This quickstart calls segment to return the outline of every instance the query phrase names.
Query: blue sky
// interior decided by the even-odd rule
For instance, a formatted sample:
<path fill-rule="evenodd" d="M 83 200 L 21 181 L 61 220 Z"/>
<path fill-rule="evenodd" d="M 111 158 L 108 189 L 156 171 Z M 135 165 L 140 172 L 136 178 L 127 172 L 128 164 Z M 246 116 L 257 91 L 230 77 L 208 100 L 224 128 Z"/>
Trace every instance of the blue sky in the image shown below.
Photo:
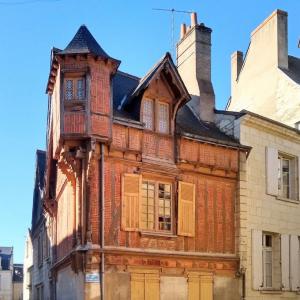
<path fill-rule="evenodd" d="M 19 4 L 27 0 L 0 0 L 0 52 L 1 56 L 0 95 L 0 132 L 1 136 L 0 159 L 0 246 L 15 246 L 15 262 L 23 262 L 24 239 L 31 222 L 31 213 L 36 149 L 45 149 L 47 98 L 45 91 L 49 68 L 50 50 L 52 46 L 64 48 L 71 39 L 81 24 L 86 24 L 101 46 L 112 56 L 123 61 L 119 69 L 142 77 L 152 65 L 167 51 L 171 51 L 171 14 L 163 12 L 153 11 L 152 8 L 171 8 L 198 12 L 198 21 L 204 23 L 213 29 L 212 38 L 212 74 L 218 108 L 223 108 L 230 94 L 230 56 L 233 51 L 238 50 L 246 51 L 249 42 L 250 32 L 277 7 L 289 12 L 289 54 L 300 57 L 300 51 L 297 47 L 299 36 L 300 1 L 294 0 L 234 0 L 186 1 L 174 0 L 122 1 L 82 0 L 32 1 L 26 4 Z M 184 22 L 189 23 L 189 16 L 184 14 L 175 14 L 175 40 L 178 40 L 180 23 Z"/>

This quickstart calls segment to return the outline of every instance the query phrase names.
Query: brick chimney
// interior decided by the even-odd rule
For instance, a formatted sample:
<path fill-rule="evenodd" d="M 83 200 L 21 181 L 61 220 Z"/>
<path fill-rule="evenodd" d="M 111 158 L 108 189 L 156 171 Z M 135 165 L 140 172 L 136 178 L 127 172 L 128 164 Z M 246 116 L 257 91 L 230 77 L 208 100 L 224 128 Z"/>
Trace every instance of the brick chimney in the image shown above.
<path fill-rule="evenodd" d="M 212 30 L 203 24 L 197 24 L 197 13 L 191 13 L 191 26 L 182 25 L 181 34 L 181 38 L 177 45 L 177 64 L 178 70 L 192 98 L 188 104 L 201 121 L 214 122 L 214 116 L 215 98 L 213 86 L 211 80 L 211 34 Z"/>

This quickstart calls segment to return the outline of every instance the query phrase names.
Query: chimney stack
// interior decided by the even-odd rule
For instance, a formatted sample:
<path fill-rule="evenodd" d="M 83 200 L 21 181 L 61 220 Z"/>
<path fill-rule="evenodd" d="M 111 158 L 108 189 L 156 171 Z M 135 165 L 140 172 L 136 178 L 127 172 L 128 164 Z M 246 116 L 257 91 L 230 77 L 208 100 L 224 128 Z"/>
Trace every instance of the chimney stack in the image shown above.
<path fill-rule="evenodd" d="M 237 80 L 243 64 L 243 52 L 239 51 L 235 51 L 231 56 L 231 95 L 233 95 L 236 85 Z"/>
<path fill-rule="evenodd" d="M 184 24 L 181 24 L 181 32 L 180 37 L 181 39 L 185 36 L 186 32 L 186 24 L 182 23 Z"/>
<path fill-rule="evenodd" d="M 197 116 L 200 119 L 207 122 L 214 122 L 214 118 L 215 98 L 213 86 L 211 80 L 211 34 L 212 30 L 203 24 L 197 24 L 197 13 L 191 13 L 191 24 L 190 29 L 186 31 L 184 35 L 182 35 L 180 40 L 177 45 L 177 68 L 192 98 L 188 104 L 193 111 Z"/>

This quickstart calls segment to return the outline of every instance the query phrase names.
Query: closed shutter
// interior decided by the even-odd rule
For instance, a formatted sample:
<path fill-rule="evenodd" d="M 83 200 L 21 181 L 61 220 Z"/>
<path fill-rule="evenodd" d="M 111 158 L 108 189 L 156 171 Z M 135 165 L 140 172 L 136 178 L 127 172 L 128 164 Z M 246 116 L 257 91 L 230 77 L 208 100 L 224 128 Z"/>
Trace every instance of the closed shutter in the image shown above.
<path fill-rule="evenodd" d="M 159 300 L 160 296 L 159 274 L 158 270 L 135 269 L 131 274 L 131 300 Z"/>
<path fill-rule="evenodd" d="M 145 274 L 145 300 L 159 300 L 160 296 L 159 281 L 159 274 L 157 273 L 148 273 L 150 274 Z"/>
<path fill-rule="evenodd" d="M 195 272 L 192 272 L 188 274 L 188 300 L 213 300 L 213 275 L 208 273 L 207 274 Z"/>
<path fill-rule="evenodd" d="M 289 256 L 289 235 L 281 235 L 281 268 L 282 282 L 282 286 L 283 290 L 289 290 L 290 285 L 289 280 Z"/>
<path fill-rule="evenodd" d="M 136 231 L 139 227 L 139 210 L 141 182 L 141 176 L 136 174 L 124 174 L 122 180 L 122 229 L 128 231 Z"/>
<path fill-rule="evenodd" d="M 191 183 L 179 182 L 178 193 L 178 235 L 187 236 L 191 237 L 195 236 L 195 185 Z"/>
<path fill-rule="evenodd" d="M 290 269 L 291 287 L 292 291 L 296 291 L 299 290 L 299 286 L 300 286 L 299 282 L 300 278 L 299 274 L 300 270 L 300 266 L 299 255 L 300 255 L 299 250 L 299 237 L 291 234 L 290 239 Z"/>
<path fill-rule="evenodd" d="M 201 299 L 209 300 L 213 300 L 213 279 L 212 275 L 201 275 L 200 278 L 200 295 L 201 295 L 200 299 L 203 300 Z"/>
<path fill-rule="evenodd" d="M 258 290 L 263 286 L 262 262 L 262 231 L 260 230 L 253 229 L 252 232 L 252 275 L 253 289 Z"/>
<path fill-rule="evenodd" d="M 266 174 L 267 194 L 268 194 L 276 196 L 278 195 L 278 150 L 270 147 L 266 147 Z"/>
<path fill-rule="evenodd" d="M 134 273 L 132 273 L 131 276 L 131 300 L 143 300 L 145 295 L 145 285 L 144 274 Z"/>

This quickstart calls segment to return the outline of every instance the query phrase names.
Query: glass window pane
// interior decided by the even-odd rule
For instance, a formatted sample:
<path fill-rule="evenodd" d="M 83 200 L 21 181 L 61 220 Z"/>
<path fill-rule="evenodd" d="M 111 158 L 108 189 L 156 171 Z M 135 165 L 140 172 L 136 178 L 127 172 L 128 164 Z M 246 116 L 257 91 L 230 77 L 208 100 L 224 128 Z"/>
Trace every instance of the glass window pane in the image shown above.
<path fill-rule="evenodd" d="M 80 100 L 84 100 L 85 98 L 85 83 L 83 78 L 77 80 L 77 99 Z"/>
<path fill-rule="evenodd" d="M 168 133 L 169 131 L 169 105 L 165 103 L 159 103 L 158 114 L 158 131 L 162 133 Z"/>
<path fill-rule="evenodd" d="M 66 80 L 65 95 L 65 99 L 68 100 L 72 100 L 74 98 L 73 91 L 73 80 L 69 79 Z"/>
<path fill-rule="evenodd" d="M 153 114 L 154 108 L 153 110 L 154 104 L 153 100 L 149 99 L 144 99 L 143 102 L 143 121 L 145 125 L 145 128 L 152 130 L 153 128 Z"/>

